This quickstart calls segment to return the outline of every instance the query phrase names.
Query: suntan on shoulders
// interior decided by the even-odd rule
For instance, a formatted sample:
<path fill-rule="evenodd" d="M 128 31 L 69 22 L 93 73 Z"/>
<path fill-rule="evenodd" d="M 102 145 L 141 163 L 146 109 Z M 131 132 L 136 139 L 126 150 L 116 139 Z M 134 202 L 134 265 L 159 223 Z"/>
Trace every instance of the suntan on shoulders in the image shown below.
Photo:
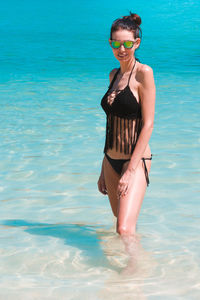
<path fill-rule="evenodd" d="M 112 70 L 111 71 L 109 75 L 109 77 L 110 83 L 113 79 L 115 74 L 118 69 L 119 68 L 115 68 Z"/>
<path fill-rule="evenodd" d="M 138 69 L 138 80 L 142 85 L 147 84 L 151 82 L 152 82 L 154 76 L 153 75 L 153 69 L 149 66 L 145 64 L 141 64 L 139 68 Z"/>

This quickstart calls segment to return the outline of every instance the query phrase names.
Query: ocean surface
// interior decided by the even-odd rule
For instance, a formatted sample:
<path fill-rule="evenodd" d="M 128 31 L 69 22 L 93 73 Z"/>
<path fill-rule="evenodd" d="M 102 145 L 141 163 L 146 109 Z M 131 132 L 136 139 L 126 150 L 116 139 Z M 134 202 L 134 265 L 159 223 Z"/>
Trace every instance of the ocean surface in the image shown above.
<path fill-rule="evenodd" d="M 0 105 L 1 109 L 0 134 L 1 138 L 0 159 L 0 300 L 77 300 L 81 299 L 94 300 L 108 299 L 139 300 L 200 300 L 200 158 L 200 123 L 199 119 L 200 105 L 200 60 L 199 1 L 188 0 L 154 1 L 82 1 L 47 0 L 23 1 L 9 0 L 1 3 L 0 18 Z M 116 219 L 112 214 L 108 198 L 99 193 L 97 185 L 102 163 L 106 120 L 100 102 L 109 84 L 109 73 L 112 68 L 119 67 L 119 63 L 114 57 L 108 43 L 111 24 L 116 18 L 129 14 L 130 10 L 139 14 L 142 19 L 142 41 L 136 56 L 144 63 L 153 68 L 156 87 L 156 107 L 154 128 L 150 143 L 153 157 L 150 175 L 150 185 L 146 192 L 137 224 L 137 235 L 140 241 L 132 256 L 127 255 L 124 242 L 115 231 Z"/>

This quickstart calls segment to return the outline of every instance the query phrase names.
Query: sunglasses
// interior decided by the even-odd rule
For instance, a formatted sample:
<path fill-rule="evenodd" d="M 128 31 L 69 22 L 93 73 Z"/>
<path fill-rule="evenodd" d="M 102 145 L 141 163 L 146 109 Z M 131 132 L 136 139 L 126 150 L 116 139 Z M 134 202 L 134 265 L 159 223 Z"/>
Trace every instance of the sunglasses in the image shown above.
<path fill-rule="evenodd" d="M 133 46 L 135 41 L 127 41 L 129 40 L 122 42 L 114 40 L 111 40 L 111 44 L 110 42 L 112 48 L 117 49 L 119 49 L 122 43 L 124 47 L 124 48 L 129 49 L 131 49 Z"/>

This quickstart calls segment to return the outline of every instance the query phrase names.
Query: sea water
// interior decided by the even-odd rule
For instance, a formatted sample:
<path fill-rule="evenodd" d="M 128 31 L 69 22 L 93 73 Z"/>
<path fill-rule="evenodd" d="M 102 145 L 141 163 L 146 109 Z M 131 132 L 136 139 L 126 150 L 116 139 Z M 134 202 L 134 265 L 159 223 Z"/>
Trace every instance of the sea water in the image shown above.
<path fill-rule="evenodd" d="M 200 259 L 199 250 L 200 210 L 199 206 L 200 192 L 200 169 L 199 154 L 200 134 L 199 109 L 200 60 L 199 49 L 199 1 L 163 1 L 157 0 L 152 3 L 146 0 L 135 2 L 125 1 L 68 1 L 60 0 L 23 1 L 9 0 L 1 4 L 0 19 L 1 38 L 0 43 L 0 57 L 1 61 L 0 84 L 1 121 L 0 126 L 1 139 L 0 156 L 0 204 L 0 300 L 5 300 L 104 299 L 191 300 L 200 298 Z M 108 198 L 98 192 L 97 185 L 102 163 L 105 134 L 105 115 L 99 103 L 109 84 L 109 73 L 112 68 L 119 67 L 119 63 L 114 57 L 108 43 L 111 24 L 117 18 L 127 14 L 130 10 L 142 16 L 142 42 L 136 55 L 142 63 L 153 67 L 156 88 L 156 106 L 154 128 L 150 143 L 153 156 L 150 179 L 137 223 L 137 235 L 139 242 L 131 255 L 127 255 L 126 244 L 116 232 L 116 219 L 112 214 Z"/>

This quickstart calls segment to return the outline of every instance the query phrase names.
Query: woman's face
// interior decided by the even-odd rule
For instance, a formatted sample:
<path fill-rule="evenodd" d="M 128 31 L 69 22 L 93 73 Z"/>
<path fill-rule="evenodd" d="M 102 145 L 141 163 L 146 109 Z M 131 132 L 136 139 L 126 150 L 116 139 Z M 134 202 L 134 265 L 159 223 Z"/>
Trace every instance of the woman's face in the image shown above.
<path fill-rule="evenodd" d="M 115 56 L 117 60 L 122 61 L 128 61 L 133 59 L 135 50 L 139 47 L 140 42 L 140 38 L 134 39 L 133 32 L 127 30 L 121 29 L 123 30 L 119 30 L 112 33 L 112 39 L 115 40 L 122 42 L 127 40 L 130 41 L 135 41 L 135 42 L 132 48 L 128 49 L 125 48 L 123 44 L 117 49 L 112 48 L 114 56 Z M 111 45 L 111 41 L 109 38 L 109 42 Z"/>

